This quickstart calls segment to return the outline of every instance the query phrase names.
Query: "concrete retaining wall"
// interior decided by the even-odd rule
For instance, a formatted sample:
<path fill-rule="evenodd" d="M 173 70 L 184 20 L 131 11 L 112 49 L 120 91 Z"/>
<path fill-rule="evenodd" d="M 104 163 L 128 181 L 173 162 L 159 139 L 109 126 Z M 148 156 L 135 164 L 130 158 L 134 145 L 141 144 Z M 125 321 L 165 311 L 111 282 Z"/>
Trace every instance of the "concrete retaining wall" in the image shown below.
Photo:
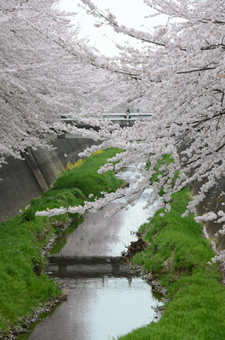
<path fill-rule="evenodd" d="M 224 211 L 225 203 L 225 196 L 220 195 L 221 191 L 225 192 L 225 178 L 223 178 L 218 181 L 216 185 L 207 192 L 207 196 L 205 198 L 197 207 L 197 213 L 199 216 L 204 214 L 210 211 L 214 211 L 216 213 L 221 210 Z M 216 223 L 213 221 L 209 221 L 204 223 L 207 232 L 210 238 L 214 240 L 216 245 L 217 250 L 225 249 L 225 236 L 219 235 L 220 236 L 215 236 L 219 229 L 221 229 L 224 223 Z M 200 183 L 198 181 L 194 181 L 190 187 L 190 189 L 194 195 L 198 193 L 200 187 Z"/>
<path fill-rule="evenodd" d="M 225 192 L 225 176 L 217 181 L 216 185 L 209 190 L 206 195 L 204 199 L 197 207 L 197 215 L 202 215 L 210 211 L 214 211 L 216 214 L 220 210 L 225 211 L 225 196 L 220 196 L 221 191 Z M 206 223 L 203 223 L 210 238 L 213 239 L 216 245 L 217 250 L 225 249 L 225 236 L 219 235 L 220 236 L 215 236 L 219 229 L 221 229 L 224 223 L 215 223 L 214 221 L 210 221 Z M 189 188 L 194 195 L 197 195 L 202 183 L 196 180 L 196 181 L 192 182 Z M 190 145 L 190 140 L 187 138 L 182 141 L 182 143 L 179 147 L 178 151 L 181 155 L 181 152 L 186 150 Z M 187 155 L 186 156 L 188 159 Z"/>
<path fill-rule="evenodd" d="M 31 199 L 40 197 L 43 192 L 47 191 L 63 170 L 65 170 L 67 162 L 75 163 L 79 159 L 78 154 L 86 148 L 94 144 L 94 140 L 82 138 L 78 138 L 76 139 L 57 139 L 50 141 L 57 149 L 50 151 L 47 149 L 38 148 L 37 150 L 28 149 L 28 154 L 22 154 L 24 160 L 19 160 L 12 157 L 7 157 L 7 164 L 4 164 L 0 170 L 0 197 L 0 222 L 2 222 L 17 215 L 21 209 L 28 205 Z"/>

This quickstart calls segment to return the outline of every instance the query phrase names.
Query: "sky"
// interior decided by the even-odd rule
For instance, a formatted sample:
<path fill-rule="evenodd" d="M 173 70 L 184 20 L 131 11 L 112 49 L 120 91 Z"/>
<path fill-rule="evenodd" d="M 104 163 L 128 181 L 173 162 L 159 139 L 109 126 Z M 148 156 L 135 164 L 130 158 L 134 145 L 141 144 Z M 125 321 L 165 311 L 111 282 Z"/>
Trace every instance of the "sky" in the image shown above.
<path fill-rule="evenodd" d="M 126 37 L 124 35 L 115 33 L 110 27 L 106 26 L 100 29 L 93 26 L 97 19 L 91 16 L 86 14 L 86 11 L 78 7 L 77 4 L 82 2 L 79 0 L 61 0 L 61 8 L 67 11 L 73 11 L 78 13 L 74 19 L 74 23 L 81 22 L 81 36 L 89 38 L 91 44 L 95 46 L 99 51 L 108 56 L 117 55 L 119 52 L 112 40 L 122 45 L 124 42 L 129 40 L 134 44 L 134 39 Z M 166 23 L 166 19 L 165 17 L 150 19 L 144 17 L 150 13 L 150 9 L 144 4 L 142 0 L 92 0 L 100 10 L 110 9 L 110 12 L 116 15 L 119 24 L 123 24 L 129 27 L 145 31 L 159 24 Z M 143 27 L 144 24 L 147 28 Z"/>

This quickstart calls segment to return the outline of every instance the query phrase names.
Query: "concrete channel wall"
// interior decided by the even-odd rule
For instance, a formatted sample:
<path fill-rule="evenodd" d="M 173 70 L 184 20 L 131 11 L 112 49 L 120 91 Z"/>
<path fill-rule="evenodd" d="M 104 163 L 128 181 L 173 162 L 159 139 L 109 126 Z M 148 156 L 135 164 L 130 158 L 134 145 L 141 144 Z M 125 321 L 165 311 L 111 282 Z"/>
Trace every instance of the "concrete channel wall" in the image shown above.
<path fill-rule="evenodd" d="M 17 215 L 21 209 L 28 205 L 31 199 L 39 197 L 50 188 L 52 183 L 56 180 L 60 173 L 65 170 L 68 162 L 75 163 L 79 158 L 78 154 L 87 147 L 89 147 L 95 143 L 92 139 L 76 138 L 74 139 L 56 139 L 51 141 L 51 144 L 57 149 L 49 151 L 47 148 L 28 149 L 28 154 L 23 153 L 22 156 L 24 160 L 15 159 L 12 157 L 7 157 L 7 164 L 3 164 L 0 170 L 0 223 Z"/>
<path fill-rule="evenodd" d="M 210 211 L 214 211 L 216 213 L 221 210 L 224 211 L 225 209 L 225 195 L 220 195 L 221 191 L 225 192 L 225 177 L 218 180 L 215 186 L 210 189 L 207 193 L 204 199 L 197 207 L 197 215 L 202 215 Z M 209 221 L 204 223 L 205 227 L 210 239 L 214 240 L 216 247 L 218 251 L 225 249 L 225 236 L 223 235 L 215 236 L 219 229 L 221 229 L 224 223 L 216 223 L 213 221 Z M 199 192 L 200 184 L 197 180 L 191 184 L 189 188 L 195 196 Z"/>
<path fill-rule="evenodd" d="M 225 212 L 225 195 L 220 195 L 221 192 L 225 192 L 225 175 L 220 179 L 218 179 L 216 184 L 206 193 L 206 196 L 200 204 L 196 207 L 197 215 L 200 216 L 208 212 L 213 211 L 216 213 L 221 210 Z M 214 236 L 222 227 L 224 223 L 216 223 L 213 221 L 207 221 L 204 225 L 208 234 L 210 239 L 211 239 L 215 242 L 216 248 L 219 251 L 225 249 L 225 235 Z M 192 193 L 194 197 L 194 195 L 198 194 L 200 188 L 203 183 L 196 180 L 189 185 L 189 189 Z M 178 149 L 178 153 L 180 154 L 186 150 L 190 146 L 190 142 L 189 138 L 184 138 L 184 139 Z M 187 155 L 186 156 L 188 159 Z"/>

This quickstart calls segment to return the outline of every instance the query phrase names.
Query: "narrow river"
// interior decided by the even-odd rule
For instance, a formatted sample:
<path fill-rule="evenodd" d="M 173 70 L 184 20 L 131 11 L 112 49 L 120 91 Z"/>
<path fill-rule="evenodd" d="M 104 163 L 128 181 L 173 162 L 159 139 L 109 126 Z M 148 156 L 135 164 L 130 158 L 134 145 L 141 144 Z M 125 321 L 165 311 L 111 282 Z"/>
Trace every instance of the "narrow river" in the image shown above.
<path fill-rule="evenodd" d="M 105 212 L 113 208 L 117 202 L 111 204 L 94 214 L 86 213 L 84 222 L 69 236 L 66 244 L 59 253 L 49 258 L 50 263 L 48 269 L 68 290 L 68 300 L 62 303 L 51 313 L 36 325 L 32 332 L 19 338 L 21 340 L 27 339 L 32 340 L 111 340 L 120 335 L 127 333 L 133 329 L 157 320 L 154 308 L 163 304 L 159 294 L 152 291 L 152 287 L 139 277 L 135 276 L 132 270 L 126 265 L 121 263 L 118 258 L 130 243 L 137 240 L 136 233 L 141 224 L 154 214 L 157 204 L 145 210 L 142 209 L 151 192 L 146 190 L 140 198 L 136 205 L 128 210 L 123 209 L 110 218 L 104 218 Z"/>

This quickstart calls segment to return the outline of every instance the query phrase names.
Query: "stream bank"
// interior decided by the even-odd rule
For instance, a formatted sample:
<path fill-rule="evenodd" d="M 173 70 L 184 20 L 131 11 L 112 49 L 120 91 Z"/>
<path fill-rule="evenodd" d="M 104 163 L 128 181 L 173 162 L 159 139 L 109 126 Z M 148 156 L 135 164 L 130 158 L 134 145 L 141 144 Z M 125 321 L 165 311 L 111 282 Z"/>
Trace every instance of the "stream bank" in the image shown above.
<path fill-rule="evenodd" d="M 63 294 L 55 282 L 44 273 L 45 261 L 42 256 L 41 252 L 48 244 L 53 234 L 59 235 L 63 227 L 69 222 L 70 218 L 76 219 L 77 225 L 80 217 L 78 214 L 67 214 L 62 216 L 44 217 L 35 217 L 35 211 L 40 210 L 44 210 L 48 207 L 52 208 L 69 207 L 69 205 L 76 205 L 83 204 L 84 200 L 88 200 L 88 196 L 94 189 L 96 196 L 101 196 L 100 191 L 114 191 L 124 182 L 116 178 L 112 171 L 102 175 L 97 174 L 97 170 L 111 157 L 121 150 L 117 149 L 108 149 L 89 158 L 78 167 L 75 162 L 74 168 L 65 172 L 67 187 L 63 187 L 64 175 L 60 176 L 58 184 L 53 188 L 44 194 L 39 199 L 35 199 L 31 201 L 29 206 L 23 209 L 19 215 L 12 219 L 4 222 L 0 226 L 0 251 L 1 255 L 0 260 L 0 338 L 5 339 L 13 337 L 15 333 L 26 331 L 27 325 L 34 317 L 38 308 L 42 308 L 50 301 L 56 300 Z M 67 186 L 71 183 L 71 187 Z"/>
<path fill-rule="evenodd" d="M 182 219 L 181 215 L 185 210 L 186 205 L 191 198 L 190 192 L 186 188 L 171 196 L 171 212 L 165 213 L 163 209 L 158 210 L 150 221 L 141 226 L 139 233 L 143 233 L 144 239 L 148 244 L 148 248 L 134 256 L 133 261 L 142 267 L 144 271 L 148 272 L 151 280 L 157 280 L 167 291 L 165 309 L 159 321 L 135 330 L 119 338 L 121 340 L 165 340 L 180 339 L 209 340 L 215 339 L 222 340 L 225 338 L 225 288 L 222 284 L 222 275 L 218 263 L 212 263 L 211 259 L 216 255 L 211 247 L 210 241 L 204 237 L 202 225 L 195 222 L 193 213 Z"/>

